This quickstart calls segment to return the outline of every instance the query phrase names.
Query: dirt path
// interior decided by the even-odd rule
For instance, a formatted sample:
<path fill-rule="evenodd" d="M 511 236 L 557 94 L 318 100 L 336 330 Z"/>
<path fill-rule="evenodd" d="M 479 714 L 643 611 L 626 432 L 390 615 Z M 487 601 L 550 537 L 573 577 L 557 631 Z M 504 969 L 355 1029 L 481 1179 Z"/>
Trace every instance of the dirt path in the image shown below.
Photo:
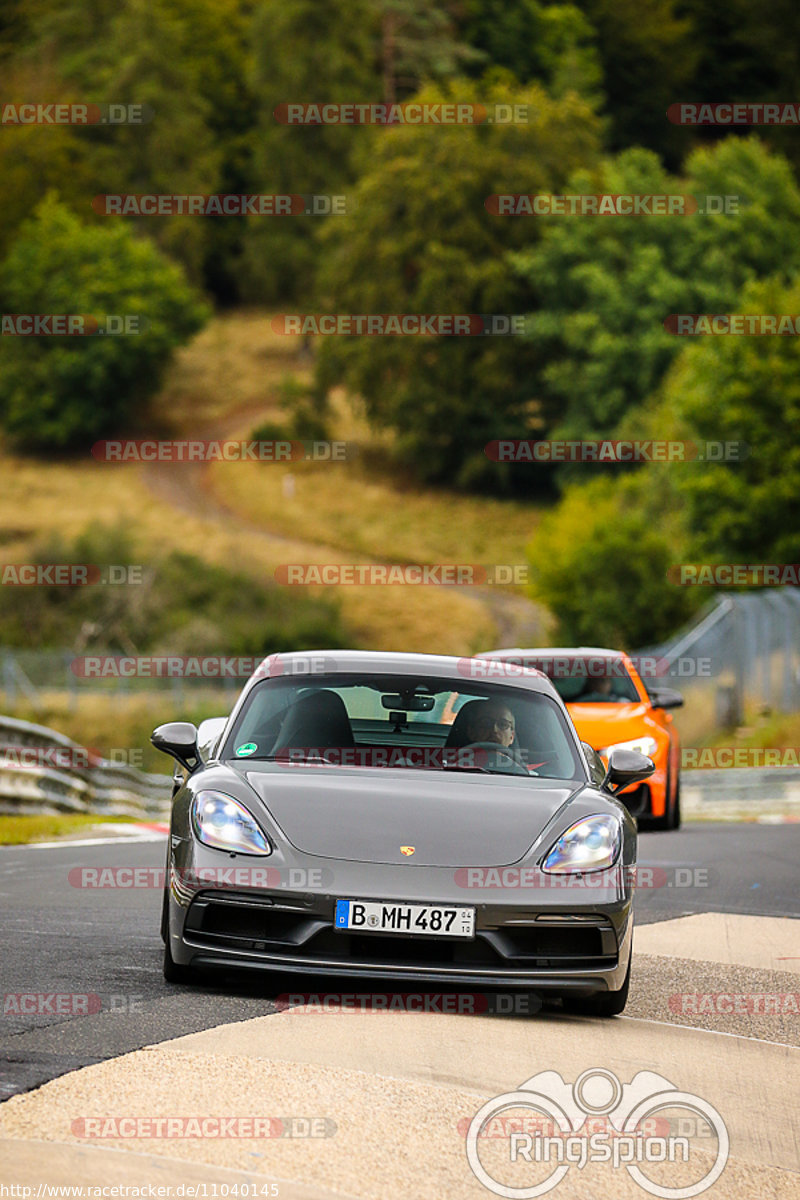
<path fill-rule="evenodd" d="M 213 489 L 210 463 L 185 463 L 175 470 L 175 463 L 142 463 L 142 474 L 148 489 L 165 505 L 204 520 L 212 521 L 246 533 L 254 542 L 254 551 L 260 543 L 274 548 L 282 546 L 305 546 L 318 554 L 320 550 L 329 552 L 334 558 L 342 553 L 341 547 L 289 538 L 243 516 L 224 502 Z M 495 643 L 499 646 L 538 646 L 545 638 L 546 617 L 542 609 L 523 596 L 486 587 L 456 587 L 452 589 L 478 601 L 487 611 L 495 625 Z M 239 435 L 242 429 L 257 423 L 264 415 L 264 405 L 230 413 L 225 419 L 194 432 L 192 436 L 209 440 L 218 440 Z M 385 561 L 359 553 L 358 560 L 376 563 Z"/>

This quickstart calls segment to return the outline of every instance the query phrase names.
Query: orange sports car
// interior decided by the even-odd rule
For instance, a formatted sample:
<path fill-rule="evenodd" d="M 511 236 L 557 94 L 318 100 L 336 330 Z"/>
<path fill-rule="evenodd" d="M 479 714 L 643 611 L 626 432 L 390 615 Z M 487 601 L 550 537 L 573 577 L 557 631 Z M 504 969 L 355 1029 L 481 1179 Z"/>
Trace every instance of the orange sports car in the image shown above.
<path fill-rule="evenodd" d="M 561 648 L 503 649 L 477 655 L 543 671 L 550 678 L 566 706 L 581 739 L 606 759 L 610 750 L 618 747 L 640 751 L 652 759 L 656 766 L 655 772 L 646 782 L 633 785 L 621 792 L 619 797 L 641 824 L 658 829 L 677 829 L 680 825 L 680 739 L 669 710 L 683 705 L 682 695 L 668 687 L 645 687 L 632 659 L 622 651 L 587 647 Z"/>

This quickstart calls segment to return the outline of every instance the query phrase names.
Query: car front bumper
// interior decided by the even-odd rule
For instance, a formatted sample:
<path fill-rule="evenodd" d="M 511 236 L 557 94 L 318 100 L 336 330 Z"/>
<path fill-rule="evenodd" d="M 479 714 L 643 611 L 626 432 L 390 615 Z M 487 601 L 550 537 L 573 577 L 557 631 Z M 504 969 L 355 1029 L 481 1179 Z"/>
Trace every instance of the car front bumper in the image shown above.
<path fill-rule="evenodd" d="M 541 886 L 541 875 L 535 876 L 532 886 L 470 888 L 456 884 L 459 874 L 455 869 L 386 865 L 304 860 L 306 875 L 325 884 L 317 889 L 288 887 L 277 872 L 272 887 L 208 886 L 202 876 L 228 858 L 189 839 L 172 842 L 167 929 L 172 957 L 177 964 L 199 968 L 237 968 L 387 982 L 398 981 L 462 987 L 499 986 L 561 992 L 599 992 L 620 989 L 626 976 L 632 941 L 632 888 L 618 872 L 620 883 L 603 880 L 603 886 L 572 887 L 568 881 Z M 475 939 L 337 931 L 333 922 L 336 899 L 341 898 L 474 906 L 476 910 Z"/>

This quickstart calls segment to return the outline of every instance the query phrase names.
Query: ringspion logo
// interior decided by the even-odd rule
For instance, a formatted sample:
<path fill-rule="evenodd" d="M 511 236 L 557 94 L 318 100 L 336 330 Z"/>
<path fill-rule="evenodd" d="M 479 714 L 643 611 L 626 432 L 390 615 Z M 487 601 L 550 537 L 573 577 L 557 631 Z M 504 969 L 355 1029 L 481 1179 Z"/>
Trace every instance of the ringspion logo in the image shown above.
<path fill-rule="evenodd" d="M 625 1085 L 611 1071 L 597 1067 L 584 1071 L 571 1087 L 556 1070 L 543 1071 L 522 1083 L 517 1090 L 490 1099 L 474 1114 L 466 1133 L 466 1155 L 471 1170 L 487 1190 L 501 1197 L 531 1198 L 547 1194 L 561 1182 L 573 1166 L 579 1172 L 590 1164 L 606 1164 L 617 1173 L 622 1166 L 636 1183 L 650 1194 L 670 1200 L 687 1200 L 706 1191 L 720 1177 L 727 1163 L 731 1141 L 721 1114 L 711 1104 L 694 1094 L 682 1092 L 663 1076 L 651 1071 L 640 1071 Z M 481 1141 L 492 1122 L 508 1122 L 511 1112 L 533 1113 L 536 1124 L 529 1132 L 510 1122 L 500 1134 L 508 1144 L 507 1158 L 500 1152 L 491 1159 L 494 1175 L 481 1160 Z M 665 1163 L 681 1164 L 681 1178 L 694 1173 L 694 1181 L 684 1186 L 669 1188 L 649 1177 L 648 1170 Z M 585 1137 L 586 1121 L 604 1117 L 609 1127 Z M 513 1172 L 515 1180 L 529 1186 L 511 1188 L 495 1176 L 502 1165 L 504 1177 Z M 556 1136 L 545 1136 L 539 1123 L 542 1118 L 556 1129 Z M 661 1114 L 684 1112 L 684 1117 L 671 1116 L 666 1135 Z M 541 1178 L 541 1166 L 551 1168 L 545 1180 Z M 692 1151 L 699 1148 L 698 1162 L 693 1162 Z"/>

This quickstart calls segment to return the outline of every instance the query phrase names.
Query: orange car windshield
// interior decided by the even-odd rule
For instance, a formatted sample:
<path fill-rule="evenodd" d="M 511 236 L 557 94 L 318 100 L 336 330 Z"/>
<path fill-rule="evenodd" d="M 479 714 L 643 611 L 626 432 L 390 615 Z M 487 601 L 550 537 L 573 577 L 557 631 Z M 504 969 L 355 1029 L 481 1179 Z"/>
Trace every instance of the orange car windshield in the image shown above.
<path fill-rule="evenodd" d="M 545 660 L 536 665 L 547 674 L 565 704 L 602 703 L 639 703 L 640 698 L 634 683 L 622 659 L 592 660 L 591 664 L 582 659 L 559 659 L 551 661 Z"/>

